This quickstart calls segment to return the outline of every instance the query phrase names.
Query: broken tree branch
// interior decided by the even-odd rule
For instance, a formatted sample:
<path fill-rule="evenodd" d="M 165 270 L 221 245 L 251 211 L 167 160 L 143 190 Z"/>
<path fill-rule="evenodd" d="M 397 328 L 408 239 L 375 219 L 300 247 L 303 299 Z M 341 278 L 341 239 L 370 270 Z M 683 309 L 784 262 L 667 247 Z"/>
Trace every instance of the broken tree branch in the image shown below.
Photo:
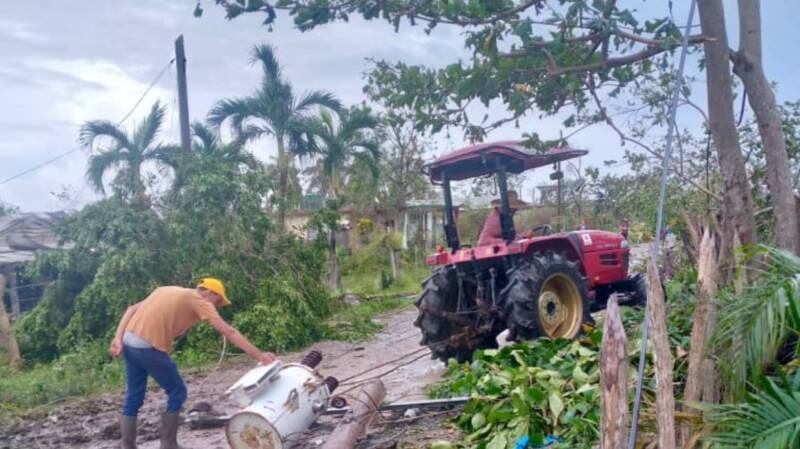
<path fill-rule="evenodd" d="M 609 297 L 603 331 L 603 337 L 600 356 L 601 390 L 601 436 L 600 449 L 615 449 L 623 447 L 627 441 L 628 412 L 627 391 L 629 371 L 628 342 L 619 312 L 618 297 L 616 292 Z"/>
<path fill-rule="evenodd" d="M 655 362 L 657 435 L 659 449 L 676 449 L 675 420 L 675 401 L 673 387 L 673 357 L 671 351 L 667 332 L 666 309 L 664 294 L 656 265 L 656 260 L 652 257 L 648 264 L 647 276 L 648 280 L 648 300 L 650 307 L 652 326 L 652 336 L 653 351 Z"/>
<path fill-rule="evenodd" d="M 653 156 L 659 159 L 663 159 L 663 155 L 656 151 L 647 145 L 636 139 L 630 137 L 619 129 L 603 105 L 591 83 L 585 83 L 588 88 L 601 115 L 606 124 L 616 132 L 620 138 L 623 144 L 627 141 L 632 143 L 638 146 Z M 722 198 L 690 178 L 682 175 L 678 169 L 672 171 L 681 179 L 710 196 L 718 201 L 722 201 Z"/>

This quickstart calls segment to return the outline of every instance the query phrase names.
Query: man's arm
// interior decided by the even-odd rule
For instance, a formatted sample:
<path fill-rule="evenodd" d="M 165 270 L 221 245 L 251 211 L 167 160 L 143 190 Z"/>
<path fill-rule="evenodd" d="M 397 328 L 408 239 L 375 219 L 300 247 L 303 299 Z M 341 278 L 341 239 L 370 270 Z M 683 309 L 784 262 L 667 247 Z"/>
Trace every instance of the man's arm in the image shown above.
<path fill-rule="evenodd" d="M 223 336 L 236 346 L 246 353 L 246 354 L 264 364 L 272 363 L 275 359 L 274 354 L 267 352 L 262 352 L 237 330 L 233 327 L 224 321 L 220 316 L 208 318 L 208 323 L 218 331 Z"/>
<path fill-rule="evenodd" d="M 118 357 L 122 351 L 122 341 L 125 330 L 129 322 L 142 303 L 141 300 L 139 303 L 129 306 L 119 322 L 114 338 L 109 348 L 109 353 L 114 357 Z"/>

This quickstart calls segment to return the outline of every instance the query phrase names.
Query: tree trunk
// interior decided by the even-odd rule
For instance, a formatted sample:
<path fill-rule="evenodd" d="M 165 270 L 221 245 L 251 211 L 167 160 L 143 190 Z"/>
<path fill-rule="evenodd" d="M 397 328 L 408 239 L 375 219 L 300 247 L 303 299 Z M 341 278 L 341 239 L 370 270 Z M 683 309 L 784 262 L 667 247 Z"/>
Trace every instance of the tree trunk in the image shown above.
<path fill-rule="evenodd" d="M 288 173 L 289 168 L 288 159 L 286 152 L 282 135 L 276 136 L 277 144 L 277 162 L 279 174 L 278 187 L 278 222 L 281 230 L 286 230 L 285 221 L 287 205 L 287 195 Z"/>
<path fill-rule="evenodd" d="M 600 359 L 601 403 L 601 416 L 600 449 L 617 449 L 625 447 L 627 441 L 628 411 L 627 390 L 630 367 L 627 348 L 628 342 L 619 313 L 617 294 L 612 294 L 607 303 L 606 318 L 604 323 Z"/>
<path fill-rule="evenodd" d="M 17 371 L 20 367 L 21 357 L 17 341 L 12 327 L 5 309 L 5 305 L 2 299 L 4 295 L 6 283 L 6 279 L 4 275 L 0 274 L 0 343 L 6 351 L 8 359 L 8 363 L 12 370 Z"/>
<path fill-rule="evenodd" d="M 740 40 L 738 52 L 732 55 L 734 72 L 742 81 L 746 90 L 750 106 L 756 117 L 766 160 L 766 177 L 773 206 L 775 221 L 776 244 L 780 248 L 797 254 L 800 249 L 800 237 L 797 218 L 795 213 L 796 203 L 793 192 L 791 173 L 782 124 L 782 119 L 776 103 L 775 95 L 763 69 L 762 56 L 760 7 L 759 0 L 738 0 Z"/>
<path fill-rule="evenodd" d="M 728 244 L 733 241 L 734 235 L 738 236 L 741 244 L 750 244 L 756 242 L 755 224 L 752 201 L 744 159 L 741 149 L 733 111 L 732 77 L 729 61 L 729 52 L 722 0 L 703 0 L 698 2 L 698 10 L 703 33 L 705 37 L 704 48 L 707 76 L 707 89 L 709 117 L 709 125 L 719 160 L 721 177 L 724 185 L 724 213 L 726 217 L 722 220 L 725 226 L 724 238 L 729 239 Z M 732 274 L 732 270 L 726 270 L 726 282 Z"/>
<path fill-rule="evenodd" d="M 684 404 L 687 405 L 692 402 L 709 401 L 716 398 L 712 393 L 715 389 L 715 374 L 713 361 L 708 355 L 708 345 L 714 329 L 716 311 L 713 300 L 718 287 L 719 275 L 714 237 L 708 227 L 704 233 L 699 247 L 698 270 L 698 291 L 696 309 L 694 315 L 688 364 L 687 380 L 684 392 Z M 691 425 L 684 425 L 681 431 L 681 441 L 680 446 L 684 447 L 693 432 Z"/>
<path fill-rule="evenodd" d="M 336 230 L 331 226 L 330 232 L 329 245 L 330 267 L 330 272 L 329 285 L 332 292 L 337 292 L 341 290 L 341 279 L 336 251 Z"/>
<path fill-rule="evenodd" d="M 8 276 L 9 292 L 11 303 L 11 316 L 15 321 L 20 316 L 21 312 L 20 299 L 19 297 L 16 268 L 13 265 L 8 272 Z"/>
<path fill-rule="evenodd" d="M 668 339 L 666 317 L 666 309 L 664 295 L 656 265 L 656 261 L 651 258 L 648 264 L 648 299 L 650 306 L 652 329 L 651 337 L 655 362 L 657 436 L 659 449 L 676 449 L 675 402 L 673 388 L 673 360 Z"/>

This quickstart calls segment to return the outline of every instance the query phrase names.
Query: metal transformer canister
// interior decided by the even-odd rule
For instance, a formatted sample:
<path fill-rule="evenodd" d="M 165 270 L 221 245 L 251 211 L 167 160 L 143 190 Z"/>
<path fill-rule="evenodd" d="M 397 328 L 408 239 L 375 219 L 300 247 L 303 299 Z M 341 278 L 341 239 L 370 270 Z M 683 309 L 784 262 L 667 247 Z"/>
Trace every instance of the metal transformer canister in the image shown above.
<path fill-rule="evenodd" d="M 329 385 L 322 376 L 309 366 L 294 363 L 284 364 L 277 361 L 269 365 L 256 367 L 247 373 L 228 390 L 228 395 L 244 409 L 231 416 L 226 428 L 227 441 L 232 449 L 283 449 L 289 446 L 288 442 L 300 436 L 325 410 L 330 394 Z"/>

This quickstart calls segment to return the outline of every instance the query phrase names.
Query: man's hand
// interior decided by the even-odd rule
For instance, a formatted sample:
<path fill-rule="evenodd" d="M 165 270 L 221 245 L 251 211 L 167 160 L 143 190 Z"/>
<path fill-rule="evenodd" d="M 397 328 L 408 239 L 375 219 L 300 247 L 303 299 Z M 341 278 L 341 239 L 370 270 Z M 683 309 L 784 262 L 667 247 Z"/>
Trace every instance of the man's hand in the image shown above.
<path fill-rule="evenodd" d="M 268 365 L 272 363 L 276 360 L 276 358 L 274 354 L 269 352 L 261 352 L 261 353 L 258 358 L 257 358 L 260 363 L 264 365 Z"/>
<path fill-rule="evenodd" d="M 123 347 L 122 338 L 114 338 L 111 343 L 108 349 L 109 354 L 113 357 L 116 358 L 120 356 L 122 352 Z"/>

